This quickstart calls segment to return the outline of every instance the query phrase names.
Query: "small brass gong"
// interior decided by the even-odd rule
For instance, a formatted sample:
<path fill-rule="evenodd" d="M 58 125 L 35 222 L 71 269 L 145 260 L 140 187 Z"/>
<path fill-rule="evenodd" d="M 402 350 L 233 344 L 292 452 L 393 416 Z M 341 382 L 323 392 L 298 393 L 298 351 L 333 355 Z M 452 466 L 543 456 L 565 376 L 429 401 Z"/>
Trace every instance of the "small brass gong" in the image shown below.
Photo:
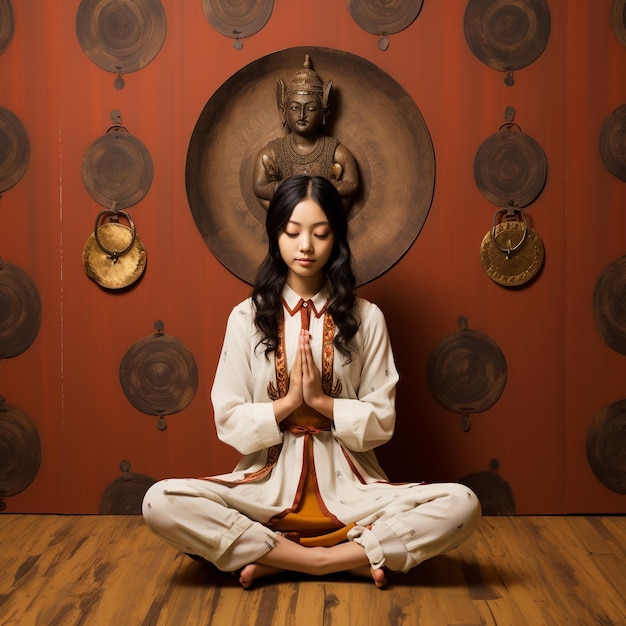
<path fill-rule="evenodd" d="M 494 282 L 507 287 L 516 287 L 524 284 L 531 280 L 541 269 L 544 258 L 544 247 L 541 238 L 528 224 L 526 219 L 509 219 L 497 222 L 498 211 L 494 216 L 494 224 L 491 230 L 487 232 L 481 244 L 480 252 L 481 262 L 486 273 Z"/>

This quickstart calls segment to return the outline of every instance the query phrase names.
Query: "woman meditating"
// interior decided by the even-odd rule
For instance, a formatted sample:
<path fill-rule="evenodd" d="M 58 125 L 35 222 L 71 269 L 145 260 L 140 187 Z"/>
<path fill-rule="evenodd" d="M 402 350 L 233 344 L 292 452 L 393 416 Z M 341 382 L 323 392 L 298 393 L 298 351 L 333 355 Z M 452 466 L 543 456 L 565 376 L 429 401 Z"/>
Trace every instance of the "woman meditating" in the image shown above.
<path fill-rule="evenodd" d="M 244 455 L 233 472 L 213 477 L 163 480 L 150 487 L 143 501 L 143 516 L 154 532 L 180 551 L 199 556 L 225 571 L 239 571 L 240 584 L 247 589 L 258 579 L 291 570 L 314 576 L 340 572 L 371 577 L 378 588 L 386 586 L 386 572 L 404 572 L 427 559 L 457 547 L 476 529 L 480 516 L 480 504 L 471 489 L 459 484 L 390 483 L 376 460 L 374 449 L 392 438 L 395 420 L 395 389 L 398 378 L 384 317 L 377 306 L 355 295 L 347 233 L 348 225 L 340 194 L 326 178 L 302 175 L 289 178 L 279 186 L 267 212 L 268 253 L 258 272 L 252 295 L 231 312 L 212 391 L 217 436 Z"/>

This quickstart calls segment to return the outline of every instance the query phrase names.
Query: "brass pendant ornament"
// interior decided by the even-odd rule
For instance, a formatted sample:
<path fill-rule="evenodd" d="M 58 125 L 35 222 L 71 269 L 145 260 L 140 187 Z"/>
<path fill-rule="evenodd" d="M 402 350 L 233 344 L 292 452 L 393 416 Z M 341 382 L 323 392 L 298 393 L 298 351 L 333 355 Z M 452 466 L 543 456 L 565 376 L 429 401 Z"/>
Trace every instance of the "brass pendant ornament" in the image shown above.
<path fill-rule="evenodd" d="M 143 244 L 137 234 L 134 222 L 129 214 L 124 210 L 103 210 L 97 215 L 93 232 L 88 238 L 83 250 L 83 265 L 87 276 L 106 289 L 121 289 L 129 286 L 138 280 L 143 273 L 147 262 L 146 252 Z M 120 223 L 119 217 L 123 217 L 127 220 L 128 225 Z"/>
<path fill-rule="evenodd" d="M 538 234 L 529 226 L 526 214 L 520 209 L 509 208 L 499 210 L 494 213 L 492 228 L 486 234 L 481 244 L 480 251 L 481 262 L 486 274 L 495 282 L 506 287 L 517 287 L 529 282 L 539 271 L 542 267 L 545 253 L 543 243 Z"/>

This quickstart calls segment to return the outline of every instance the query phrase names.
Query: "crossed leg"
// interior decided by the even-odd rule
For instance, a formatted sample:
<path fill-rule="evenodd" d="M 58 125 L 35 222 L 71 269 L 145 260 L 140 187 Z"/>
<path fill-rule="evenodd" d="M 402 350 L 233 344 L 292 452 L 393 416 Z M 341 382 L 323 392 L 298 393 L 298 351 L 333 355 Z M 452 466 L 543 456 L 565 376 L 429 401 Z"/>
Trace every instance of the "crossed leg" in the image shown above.
<path fill-rule="evenodd" d="M 254 563 L 248 565 L 241 571 L 239 581 L 244 588 L 248 588 L 259 578 L 276 575 L 286 571 L 294 571 L 314 576 L 320 576 L 340 572 L 345 572 L 362 577 L 371 577 L 378 588 L 382 588 L 387 584 L 384 570 L 371 568 L 364 549 L 359 545 L 351 541 L 331 547 L 305 547 L 281 536 L 277 536 L 275 547 Z"/>

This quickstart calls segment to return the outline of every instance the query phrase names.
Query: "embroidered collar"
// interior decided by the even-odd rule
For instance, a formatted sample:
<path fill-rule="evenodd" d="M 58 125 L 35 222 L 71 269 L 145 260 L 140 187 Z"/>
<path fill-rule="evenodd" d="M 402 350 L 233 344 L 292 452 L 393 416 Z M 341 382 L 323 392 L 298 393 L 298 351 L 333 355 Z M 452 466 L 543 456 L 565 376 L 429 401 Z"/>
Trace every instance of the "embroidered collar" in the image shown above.
<path fill-rule="evenodd" d="M 287 285 L 285 285 L 282 292 L 281 296 L 283 304 L 289 314 L 293 316 L 300 309 L 303 299 L 297 294 Z M 331 289 L 327 282 L 324 287 L 311 299 L 312 307 L 315 316 L 319 318 L 325 311 L 330 297 Z"/>

